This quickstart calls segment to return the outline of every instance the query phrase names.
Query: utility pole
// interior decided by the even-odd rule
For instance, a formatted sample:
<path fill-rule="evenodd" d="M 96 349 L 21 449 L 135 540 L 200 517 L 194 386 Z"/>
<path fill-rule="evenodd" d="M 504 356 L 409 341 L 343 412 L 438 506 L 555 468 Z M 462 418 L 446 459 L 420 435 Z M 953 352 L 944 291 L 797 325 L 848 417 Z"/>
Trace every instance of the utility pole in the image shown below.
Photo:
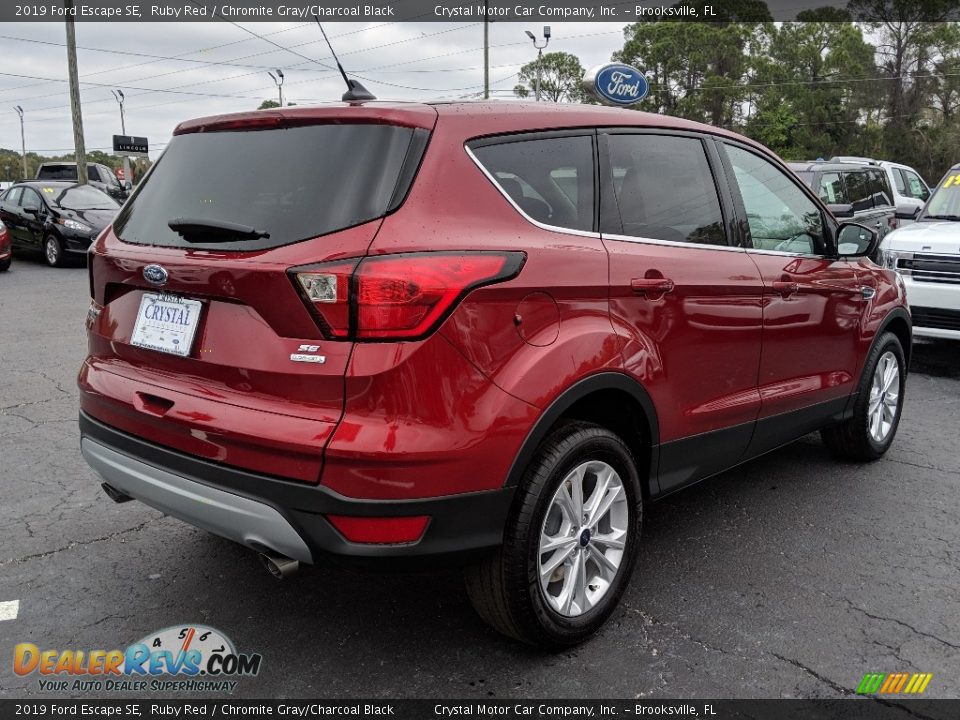
<path fill-rule="evenodd" d="M 22 158 L 22 166 L 23 172 L 22 179 L 28 179 L 27 160 L 25 146 L 24 119 L 24 112 L 22 107 L 18 105 L 14 109 L 19 114 L 21 130 Z"/>
<path fill-rule="evenodd" d="M 490 90 L 489 77 L 489 0 L 484 0 L 484 78 L 484 99 L 489 99 Z"/>
<path fill-rule="evenodd" d="M 88 183 L 88 178 L 79 87 L 77 63 L 74 18 L 75 9 L 73 0 L 65 0 L 66 16 L 66 34 L 71 107 L 77 168 L 77 183 L 83 185 Z"/>
<path fill-rule="evenodd" d="M 119 89 L 115 90 L 111 90 L 111 92 L 119 104 L 120 111 L 122 135 L 126 136 L 124 109 L 125 96 L 122 90 Z M 124 178 L 124 183 L 129 182 L 132 184 L 133 179 L 131 175 L 130 168 L 129 156 L 125 155 L 122 158 Z"/>
<path fill-rule="evenodd" d="M 525 31 L 527 35 L 533 43 L 534 47 L 538 50 L 535 87 L 535 98 L 536 102 L 541 102 L 541 83 L 542 61 L 542 50 L 547 47 L 549 43 L 551 35 L 551 30 L 550 26 L 544 26 L 543 30 L 544 40 L 543 45 L 539 45 L 536 36 L 530 31 Z"/>
<path fill-rule="evenodd" d="M 277 85 L 279 97 L 279 105 L 282 109 L 283 105 L 282 85 L 284 81 L 284 74 L 282 70 L 278 68 L 276 71 L 277 75 L 276 76 L 271 72 L 267 72 Z"/>

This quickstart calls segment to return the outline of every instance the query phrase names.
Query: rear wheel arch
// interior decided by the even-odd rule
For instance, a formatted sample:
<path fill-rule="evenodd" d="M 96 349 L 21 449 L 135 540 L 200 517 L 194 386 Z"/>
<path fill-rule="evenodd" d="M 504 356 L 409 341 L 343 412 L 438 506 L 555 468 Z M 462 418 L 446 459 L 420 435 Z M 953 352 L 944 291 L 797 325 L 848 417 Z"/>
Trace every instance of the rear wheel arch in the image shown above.
<path fill-rule="evenodd" d="M 654 404 L 644 387 L 631 377 L 619 372 L 604 372 L 583 379 L 574 384 L 553 401 L 540 416 L 515 457 L 505 483 L 506 488 L 517 486 L 541 444 L 558 426 L 568 422 L 583 421 L 602 426 L 616 434 L 628 447 L 633 455 L 641 482 L 644 498 L 649 497 L 655 489 L 657 462 L 656 449 L 659 443 L 659 428 Z"/>

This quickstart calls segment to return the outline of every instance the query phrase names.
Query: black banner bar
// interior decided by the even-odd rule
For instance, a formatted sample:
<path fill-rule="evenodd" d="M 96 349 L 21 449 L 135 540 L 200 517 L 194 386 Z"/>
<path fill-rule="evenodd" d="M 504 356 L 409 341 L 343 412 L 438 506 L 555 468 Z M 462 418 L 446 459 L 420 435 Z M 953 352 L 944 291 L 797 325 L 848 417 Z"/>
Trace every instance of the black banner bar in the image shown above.
<path fill-rule="evenodd" d="M 883 698 L 874 696 L 837 700 L 562 700 L 302 700 L 106 700 L 88 699 L 66 700 L 0 700 L 0 720 L 17 719 L 47 720 L 55 718 L 131 718 L 144 720 L 179 718 L 397 718 L 404 720 L 447 720 L 503 718 L 509 720 L 554 720 L 660 718 L 724 720 L 903 720 L 918 718 L 929 720 L 956 720 L 960 715 L 960 700 L 907 700 L 894 696 Z"/>
<path fill-rule="evenodd" d="M 77 22 L 204 22 L 217 21 L 304 22 L 317 17 L 324 22 L 410 21 L 425 22 L 478 22 L 486 18 L 500 22 L 628 22 L 668 20 L 712 22 L 738 21 L 795 20 L 802 11 L 828 7 L 849 11 L 852 20 L 873 19 L 859 16 L 860 8 L 869 13 L 872 3 L 848 4 L 847 0 L 768 0 L 764 3 L 743 3 L 730 0 L 554 0 L 387 0 L 232 0 L 225 2 L 211 2 L 207 0 L 76 0 L 72 13 Z M 0 4 L 0 22 L 48 22 L 63 21 L 68 11 L 61 0 L 5 1 Z M 902 12 L 916 14 L 914 19 L 936 21 L 960 18 L 959 3 L 916 3 L 902 8 Z"/>

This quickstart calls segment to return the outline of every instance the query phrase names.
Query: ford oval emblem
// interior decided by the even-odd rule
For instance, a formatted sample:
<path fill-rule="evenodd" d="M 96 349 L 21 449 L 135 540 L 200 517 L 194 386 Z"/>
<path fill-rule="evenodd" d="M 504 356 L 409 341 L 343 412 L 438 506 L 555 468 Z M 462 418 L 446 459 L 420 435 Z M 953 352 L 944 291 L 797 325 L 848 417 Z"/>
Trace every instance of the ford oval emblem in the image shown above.
<path fill-rule="evenodd" d="M 166 269 L 159 265 L 153 264 L 146 266 L 143 270 L 143 276 L 146 281 L 154 285 L 161 286 L 167 282 L 169 276 Z"/>
<path fill-rule="evenodd" d="M 620 63 L 612 63 L 595 67 L 586 73 L 583 80 L 583 87 L 603 103 L 608 105 L 619 106 L 626 106 L 639 102 L 649 93 L 649 84 L 641 71 L 634 67 Z"/>

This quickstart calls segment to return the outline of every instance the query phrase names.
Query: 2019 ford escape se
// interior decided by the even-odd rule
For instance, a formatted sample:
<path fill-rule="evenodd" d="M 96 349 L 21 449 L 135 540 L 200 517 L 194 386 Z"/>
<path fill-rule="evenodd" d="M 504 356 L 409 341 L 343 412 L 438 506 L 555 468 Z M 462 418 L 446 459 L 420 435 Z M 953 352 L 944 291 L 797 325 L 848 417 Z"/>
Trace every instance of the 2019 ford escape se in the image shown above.
<path fill-rule="evenodd" d="M 263 553 L 277 572 L 297 561 L 381 563 L 452 560 L 465 564 L 468 592 L 479 613 L 498 630 L 525 641 L 553 647 L 582 642 L 610 616 L 629 579 L 638 551 L 643 504 L 817 430 L 836 455 L 863 462 L 882 456 L 894 439 L 903 401 L 911 330 L 901 282 L 868 259 L 878 242 L 872 229 L 836 222 L 817 197 L 768 150 L 736 134 L 673 118 L 611 108 L 522 104 L 412 104 L 368 102 L 209 117 L 182 123 L 165 152 L 90 253 L 89 354 L 80 369 L 82 452 L 116 501 L 134 498 Z"/>

